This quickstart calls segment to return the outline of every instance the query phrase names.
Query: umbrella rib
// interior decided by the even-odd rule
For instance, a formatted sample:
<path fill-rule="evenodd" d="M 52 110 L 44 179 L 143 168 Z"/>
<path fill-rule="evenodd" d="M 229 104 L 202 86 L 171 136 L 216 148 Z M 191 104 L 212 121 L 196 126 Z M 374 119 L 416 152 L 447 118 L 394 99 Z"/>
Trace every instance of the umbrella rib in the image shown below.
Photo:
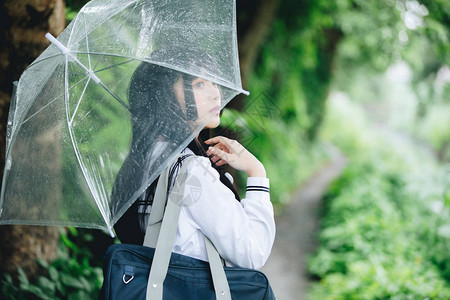
<path fill-rule="evenodd" d="M 38 110 L 26 119 L 21 122 L 22 125 L 32 118 L 47 107 L 57 100 L 58 100 L 59 97 L 61 97 L 60 95 L 52 100 L 44 106 Z M 82 82 L 85 79 L 81 79 L 70 88 L 71 89 L 73 88 Z"/>
<path fill-rule="evenodd" d="M 93 69 L 91 67 L 91 62 L 89 52 L 89 41 L 87 33 L 85 36 L 86 42 L 86 47 L 88 55 L 87 54 L 88 62 L 89 69 Z M 86 18 L 84 18 L 84 19 L 85 29 L 86 27 Z"/>
<path fill-rule="evenodd" d="M 21 123 L 22 125 L 29 121 L 32 118 L 47 107 L 54 102 L 60 97 L 62 96 L 59 96 L 57 97 L 48 103 L 40 109 L 34 113 L 26 119 Z"/>
<path fill-rule="evenodd" d="M 135 0 L 131 1 L 127 4 L 125 6 L 121 6 L 121 7 L 114 10 L 107 18 L 103 19 L 104 20 L 96 25 L 89 33 L 87 32 L 86 31 L 86 35 L 92 32 L 104 23 L 116 15 L 121 12 L 129 6 L 133 5 L 131 4 L 137 4 L 135 3 L 139 1 L 138 0 Z M 71 39 L 73 32 L 75 26 L 73 26 L 72 31 L 69 38 L 69 43 L 71 42 L 76 43 L 80 41 L 72 41 Z M 78 21 L 77 20 L 78 18 L 76 17 L 72 22 Z M 80 11 L 80 13 L 83 12 L 84 14 L 84 11 Z"/>
<path fill-rule="evenodd" d="M 78 22 L 79 17 L 78 16 L 77 14 L 74 19 L 72 21 L 70 25 L 73 24 L 73 25 L 70 32 L 67 42 L 67 46 L 71 43 L 73 35 L 74 35 L 74 31 Z M 84 18 L 86 17 L 84 16 L 83 16 Z M 79 13 L 81 13 L 80 11 Z"/>
<path fill-rule="evenodd" d="M 104 56 L 106 54 L 103 54 L 98 60 L 93 69 L 95 70 L 97 66 L 100 62 Z M 120 31 L 123 27 L 125 25 L 125 21 L 124 21 L 119 28 L 115 33 L 114 35 L 117 35 L 118 31 L 119 33 Z M 113 43 L 114 39 L 111 39 L 111 41 L 109 45 L 111 45 Z M 126 20 L 125 17 L 124 19 Z"/>
<path fill-rule="evenodd" d="M 123 107 L 129 111 L 129 109 L 130 109 L 128 105 L 115 94 L 107 87 L 102 83 L 104 82 L 100 82 L 99 85 L 103 87 L 106 91 L 118 101 Z"/>
<path fill-rule="evenodd" d="M 115 67 L 125 64 L 135 61 L 135 59 L 129 59 L 129 60 L 109 66 L 102 69 L 96 70 L 95 73 L 98 73 L 112 68 Z"/>
<path fill-rule="evenodd" d="M 68 85 L 67 81 L 68 73 L 67 75 L 68 63 L 68 56 L 80 67 L 84 70 L 89 77 L 96 83 L 101 86 L 119 102 L 123 106 L 128 110 L 129 110 L 128 106 L 116 95 L 103 84 L 101 80 L 97 77 L 92 69 L 88 69 L 83 63 L 79 61 L 77 57 L 72 54 L 68 48 L 63 45 L 55 38 L 49 33 L 47 33 L 46 36 L 65 56 L 66 63 L 66 67 L 65 71 L 66 79 L 65 84 Z M 67 85 L 65 91 L 69 92 Z M 68 100 L 68 94 L 67 97 Z"/>
<path fill-rule="evenodd" d="M 105 220 L 106 222 L 106 219 L 111 220 L 110 216 L 107 216 L 109 210 L 105 210 L 108 206 L 106 191 L 104 187 L 103 181 L 97 170 L 98 170 L 97 167 L 93 161 L 93 160 L 89 159 L 88 155 L 87 160 L 91 167 L 93 176 L 89 176 L 89 181 L 91 181 L 91 184 L 87 183 L 90 187 L 92 185 L 97 187 L 98 193 L 96 198 L 99 200 L 96 200 L 98 206 L 101 214 Z M 111 225 L 107 222 L 108 229 L 112 237 L 113 236 L 114 236 L 111 230 Z"/>
<path fill-rule="evenodd" d="M 103 84 L 103 83 L 95 74 L 92 70 L 88 69 L 75 57 L 70 54 L 68 55 L 81 67 L 86 71 L 90 79 L 93 79 L 95 83 L 96 83 L 101 86 L 119 102 L 122 106 L 128 110 L 129 110 L 129 108 L 126 103 L 122 100 Z"/>
<path fill-rule="evenodd" d="M 100 37 L 95 38 L 91 39 L 91 42 L 93 42 L 97 43 L 98 41 L 109 39 L 107 40 L 111 40 L 117 35 L 116 33 L 118 32 L 113 32 L 113 33 L 105 35 L 103 35 Z"/>
<path fill-rule="evenodd" d="M 95 82 L 97 83 L 101 86 L 126 109 L 129 110 L 129 108 L 127 104 L 108 88 L 105 86 L 103 82 L 99 81 L 100 82 Z M 98 60 L 94 67 L 95 68 L 91 68 L 90 60 L 90 56 L 89 51 L 87 52 L 89 64 L 89 72 L 94 72 L 90 70 L 95 70 L 95 69 L 100 62 L 104 56 L 106 54 L 102 54 L 102 55 Z M 124 26 L 126 22 L 124 21 L 121 25 L 120 27 L 115 33 L 119 32 Z M 83 68 L 86 68 L 76 59 L 74 60 L 81 65 L 82 65 Z M 111 43 L 109 44 L 112 44 L 113 39 L 111 39 Z M 87 35 L 86 33 L 86 37 L 87 39 Z"/>
<path fill-rule="evenodd" d="M 103 53 L 89 52 L 85 52 L 75 51 L 71 53 L 78 54 L 93 55 L 100 55 L 104 56 L 106 55 L 110 56 L 128 58 L 128 60 L 126 61 L 111 65 L 107 67 L 97 70 L 94 71 L 94 73 L 98 73 L 109 69 L 115 67 L 132 62 L 138 60 L 135 58 L 127 57 L 123 56 L 107 54 Z M 59 53 L 58 55 L 60 55 Z"/>
<path fill-rule="evenodd" d="M 50 59 L 52 59 L 57 56 L 62 55 L 63 55 L 62 53 L 58 53 L 53 55 L 37 60 L 32 62 L 27 68 L 27 69 L 34 66 L 35 65 L 39 63 L 44 62 Z"/>
<path fill-rule="evenodd" d="M 68 56 L 66 56 L 65 69 L 65 78 L 64 82 L 65 90 L 65 96 L 66 120 L 70 137 L 75 154 L 76 157 L 82 172 L 90 191 L 92 196 L 97 204 L 97 206 L 101 205 L 100 201 L 93 190 L 92 184 L 88 178 L 90 177 L 82 160 L 77 146 L 77 142 L 74 137 L 71 124 L 69 122 L 69 105 L 68 101 L 69 97 L 68 86 Z M 113 235 L 111 229 L 109 220 L 105 214 L 105 210 L 99 207 L 101 215 L 103 219 L 107 225 L 111 235 Z"/>
<path fill-rule="evenodd" d="M 75 116 L 77 112 L 83 96 L 84 96 L 86 90 L 91 78 L 89 76 L 88 78 L 81 94 L 79 98 L 76 106 L 73 113 L 71 118 L 69 122 L 69 124 L 70 126 L 73 122 Z"/>

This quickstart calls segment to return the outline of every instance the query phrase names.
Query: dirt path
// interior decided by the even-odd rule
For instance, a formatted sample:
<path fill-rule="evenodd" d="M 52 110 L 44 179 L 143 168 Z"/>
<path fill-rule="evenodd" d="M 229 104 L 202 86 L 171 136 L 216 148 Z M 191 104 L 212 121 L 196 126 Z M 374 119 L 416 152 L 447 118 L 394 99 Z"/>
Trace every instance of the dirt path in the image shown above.
<path fill-rule="evenodd" d="M 330 182 L 340 174 L 346 163 L 346 159 L 334 148 L 331 152 L 331 159 L 330 163 L 317 172 L 314 176 L 293 195 L 293 200 L 276 219 L 277 227 L 277 233 L 275 243 L 270 258 L 262 270 L 268 277 L 277 299 L 284 300 L 298 300 L 305 299 L 309 281 L 306 272 L 306 268 L 307 256 L 315 250 L 316 246 L 315 236 L 318 225 L 318 217 L 319 209 L 322 197 Z"/>

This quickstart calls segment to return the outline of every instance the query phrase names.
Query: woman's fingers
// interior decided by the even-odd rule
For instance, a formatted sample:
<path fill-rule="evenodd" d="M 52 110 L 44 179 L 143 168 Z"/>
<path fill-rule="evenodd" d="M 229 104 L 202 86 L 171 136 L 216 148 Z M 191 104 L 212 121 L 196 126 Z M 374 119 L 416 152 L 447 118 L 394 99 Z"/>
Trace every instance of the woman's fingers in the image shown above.
<path fill-rule="evenodd" d="M 246 172 L 248 176 L 257 177 L 265 177 L 266 175 L 264 167 L 258 159 L 247 150 L 237 141 L 222 136 L 218 136 L 207 140 L 204 144 L 211 145 L 207 151 L 207 155 L 211 157 L 212 162 L 219 166 L 227 164 L 236 169 Z"/>
<path fill-rule="evenodd" d="M 221 136 L 217 136 L 206 141 L 204 142 L 209 145 L 213 145 L 213 147 L 217 148 L 231 154 L 240 152 L 240 151 L 242 147 L 237 141 Z"/>
<path fill-rule="evenodd" d="M 216 160 L 223 160 L 228 161 L 229 157 L 230 154 L 218 148 L 214 147 L 209 147 L 209 148 L 207 152 L 208 155 L 213 155 L 213 157 L 217 157 L 218 159 Z"/>
<path fill-rule="evenodd" d="M 220 158 L 216 156 L 211 156 L 209 157 L 212 162 L 215 163 L 220 160 Z"/>
<path fill-rule="evenodd" d="M 218 157 L 225 162 L 223 164 L 227 163 L 234 167 L 233 162 L 241 160 L 246 158 L 240 156 L 241 155 L 243 148 L 237 141 L 220 136 L 218 136 L 207 140 L 207 144 L 211 144 L 207 152 L 209 156 L 213 155 Z M 240 165 L 243 163 L 237 163 Z"/>
<path fill-rule="evenodd" d="M 228 153 L 230 153 L 230 152 L 227 146 L 221 143 L 217 143 L 219 144 L 216 144 L 213 146 L 212 147 L 219 149 Z"/>
<path fill-rule="evenodd" d="M 226 139 L 225 137 L 221 136 L 218 136 L 211 138 L 205 141 L 206 144 L 214 144 L 218 143 L 222 140 Z"/>
<path fill-rule="evenodd" d="M 229 145 L 234 141 L 230 139 L 222 136 L 217 136 L 212 138 L 211 138 L 205 141 L 205 145 L 206 144 L 210 145 L 215 144 L 215 146 L 222 145 L 220 146 L 225 146 Z"/>
<path fill-rule="evenodd" d="M 223 160 L 222 159 L 222 158 L 217 155 L 216 156 L 217 152 L 213 152 L 217 149 L 219 151 L 224 151 L 225 153 L 226 149 L 224 147 L 218 144 L 216 144 L 208 149 L 206 153 L 209 157 L 212 163 L 213 163 L 217 166 L 221 166 L 227 164 L 227 162 Z"/>
<path fill-rule="evenodd" d="M 228 163 L 224 162 L 226 161 L 220 160 L 216 163 L 215 162 L 216 166 L 218 166 L 219 167 L 224 165 Z"/>
<path fill-rule="evenodd" d="M 215 158 L 210 160 L 214 163 L 212 164 L 215 164 L 216 166 L 220 166 L 219 167 L 227 164 L 227 162 L 217 157 L 213 157 Z"/>

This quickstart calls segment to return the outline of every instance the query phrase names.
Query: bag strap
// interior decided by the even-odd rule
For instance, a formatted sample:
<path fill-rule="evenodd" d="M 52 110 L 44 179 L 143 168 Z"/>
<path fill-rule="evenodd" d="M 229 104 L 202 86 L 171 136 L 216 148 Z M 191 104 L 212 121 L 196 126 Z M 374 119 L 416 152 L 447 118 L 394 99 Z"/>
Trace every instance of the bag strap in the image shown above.
<path fill-rule="evenodd" d="M 158 237 L 148 238 L 147 231 L 144 240 L 144 246 L 150 246 L 145 241 L 157 240 L 151 269 L 148 280 L 146 295 L 146 299 L 162 299 L 163 287 L 163 283 L 167 273 L 169 263 L 177 228 L 179 213 L 181 207 L 177 207 L 172 199 L 175 192 L 180 193 L 184 193 L 184 184 L 175 184 L 172 190 L 169 194 L 167 203 L 164 213 L 164 204 L 166 204 L 168 176 L 172 164 L 169 165 L 160 176 L 160 181 L 162 178 L 162 183 L 158 182 L 153 203 L 158 207 L 162 207 L 162 210 L 158 209 L 155 213 L 156 217 L 151 220 L 159 219 L 164 215 L 160 227 L 160 231 Z M 186 159 L 179 172 L 178 177 L 175 183 L 186 181 L 186 174 L 185 170 L 187 165 Z M 150 219 L 154 213 L 152 208 Z M 158 226 L 153 226 L 152 232 Z M 149 219 L 148 225 L 152 226 Z M 160 197 L 156 198 L 157 193 Z"/>
<path fill-rule="evenodd" d="M 168 176 L 172 163 L 164 170 L 160 176 L 156 190 L 152 208 L 144 240 L 144 246 L 152 247 L 156 243 L 155 252 L 148 280 L 146 295 L 146 300 L 162 300 L 163 290 L 163 283 L 166 276 L 178 225 L 179 216 L 181 209 L 187 175 L 186 169 L 189 161 L 195 156 L 188 156 L 184 161 L 180 169 L 174 186 L 172 190 L 169 194 L 165 212 L 164 211 L 167 196 Z M 231 300 L 228 283 L 219 254 L 209 239 L 205 237 L 205 243 L 214 286 L 217 300 Z M 162 224 L 158 225 L 162 218 Z M 179 155 L 176 160 L 180 157 Z"/>
<path fill-rule="evenodd" d="M 211 241 L 204 235 L 206 249 L 214 286 L 215 291 L 217 300 L 222 299 L 231 299 L 231 295 L 229 287 L 227 278 L 223 267 L 222 260 L 219 255 L 215 247 Z"/>
<path fill-rule="evenodd" d="M 146 233 L 145 233 L 143 245 L 148 247 L 155 248 L 157 243 L 161 227 L 161 222 L 163 218 L 166 200 L 168 187 L 168 180 L 171 163 L 169 166 L 163 170 L 163 171 L 160 175 L 157 186 L 155 192 L 154 199 L 151 210 L 147 225 Z M 162 199 L 159 202 L 158 199 Z"/>

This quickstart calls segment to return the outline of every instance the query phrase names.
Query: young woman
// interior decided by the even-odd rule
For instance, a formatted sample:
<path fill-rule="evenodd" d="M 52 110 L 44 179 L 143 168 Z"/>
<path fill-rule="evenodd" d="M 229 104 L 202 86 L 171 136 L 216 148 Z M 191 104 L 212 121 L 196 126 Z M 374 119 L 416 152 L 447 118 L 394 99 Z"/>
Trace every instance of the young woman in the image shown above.
<path fill-rule="evenodd" d="M 186 189 L 173 248 L 173 252 L 202 260 L 207 261 L 204 236 L 209 238 L 228 265 L 258 269 L 262 267 L 268 258 L 274 241 L 275 231 L 273 208 L 270 201 L 269 184 L 264 167 L 260 161 L 236 141 L 220 136 L 210 138 L 203 142 L 197 135 L 182 153 L 196 156 L 187 167 L 189 188 Z M 117 178 L 112 197 L 122 199 L 127 198 L 121 191 L 123 187 L 133 185 L 128 179 L 130 174 L 137 174 L 144 179 L 148 177 L 146 166 L 150 166 L 164 153 L 164 149 L 171 140 L 180 134 L 189 135 L 194 125 L 205 124 L 204 129 L 216 128 L 220 123 L 220 112 L 222 92 L 218 85 L 210 81 L 165 68 L 155 64 L 141 63 L 133 75 L 129 95 L 132 118 L 133 138 L 130 152 Z M 122 243 L 142 244 L 157 182 L 157 178 L 143 193 L 116 224 L 115 230 Z M 248 175 L 246 196 L 242 201 L 233 186 L 231 176 L 222 169 L 225 164 Z M 200 67 L 213 64 L 212 59 L 204 53 L 198 53 L 194 56 Z M 181 158 L 172 168 L 171 181 L 175 180 L 177 165 L 184 163 Z M 159 133 L 155 134 L 155 128 L 160 128 Z M 189 51 L 183 48 L 184 53 Z"/>

